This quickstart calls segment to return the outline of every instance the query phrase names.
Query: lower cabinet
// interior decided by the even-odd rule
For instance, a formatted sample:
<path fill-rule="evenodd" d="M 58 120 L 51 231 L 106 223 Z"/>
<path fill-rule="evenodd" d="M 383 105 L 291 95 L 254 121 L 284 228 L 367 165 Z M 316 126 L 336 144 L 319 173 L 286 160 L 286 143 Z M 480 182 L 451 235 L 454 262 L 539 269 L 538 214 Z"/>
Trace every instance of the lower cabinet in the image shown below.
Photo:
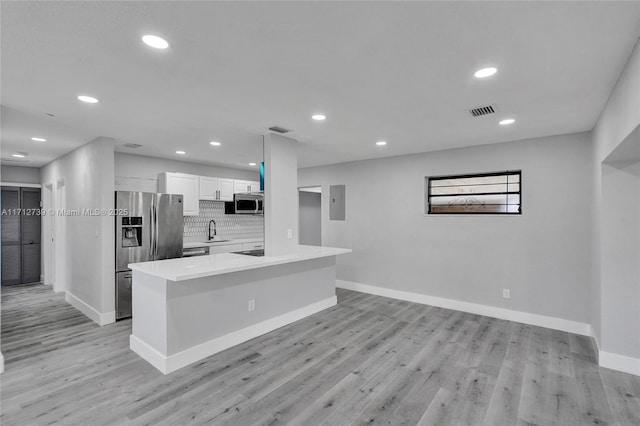
<path fill-rule="evenodd" d="M 208 255 L 209 253 L 209 248 L 208 246 L 204 246 L 202 247 L 198 247 L 184 248 L 183 251 L 183 257 L 190 257 Z"/>
<path fill-rule="evenodd" d="M 264 249 L 264 242 L 255 242 L 251 243 L 243 243 L 242 246 L 242 250 L 245 251 L 253 250 Z"/>
<path fill-rule="evenodd" d="M 243 244 L 229 244 L 231 245 L 213 246 L 209 247 L 209 254 L 215 254 L 228 253 L 238 251 L 242 251 L 243 249 Z"/>
<path fill-rule="evenodd" d="M 264 242 L 260 241 L 249 243 L 242 243 L 208 246 L 185 248 L 183 251 L 183 257 L 200 256 L 200 255 L 229 253 L 234 252 L 264 249 Z"/>

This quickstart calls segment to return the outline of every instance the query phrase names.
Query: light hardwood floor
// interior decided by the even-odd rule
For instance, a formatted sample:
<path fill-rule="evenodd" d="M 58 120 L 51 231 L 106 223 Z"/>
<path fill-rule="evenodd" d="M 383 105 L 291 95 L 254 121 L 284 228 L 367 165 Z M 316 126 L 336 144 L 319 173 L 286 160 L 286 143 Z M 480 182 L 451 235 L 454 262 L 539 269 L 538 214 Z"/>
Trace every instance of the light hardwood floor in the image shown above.
<path fill-rule="evenodd" d="M 438 308 L 338 289 L 339 305 L 164 376 L 128 349 L 130 320 L 99 328 L 65 302 L 62 296 L 39 284 L 2 287 L 2 347 L 7 371 L 1 375 L 1 425 L 175 425 L 208 424 L 240 426 L 284 424 L 299 425 L 585 425 L 589 424 L 640 425 L 640 378 L 597 367 L 591 339 L 567 333 Z"/>

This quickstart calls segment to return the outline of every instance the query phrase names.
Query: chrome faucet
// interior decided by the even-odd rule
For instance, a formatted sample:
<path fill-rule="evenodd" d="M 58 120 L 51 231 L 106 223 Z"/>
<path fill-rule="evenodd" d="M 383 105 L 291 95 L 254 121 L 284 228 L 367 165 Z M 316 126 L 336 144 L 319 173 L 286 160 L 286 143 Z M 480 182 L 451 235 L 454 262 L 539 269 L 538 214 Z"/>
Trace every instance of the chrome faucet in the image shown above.
<path fill-rule="evenodd" d="M 209 224 L 208 235 L 208 239 L 210 240 L 214 239 L 217 234 L 216 225 L 216 224 L 215 220 L 210 220 Z M 213 224 L 213 235 L 212 237 L 211 230 L 211 224 Z"/>

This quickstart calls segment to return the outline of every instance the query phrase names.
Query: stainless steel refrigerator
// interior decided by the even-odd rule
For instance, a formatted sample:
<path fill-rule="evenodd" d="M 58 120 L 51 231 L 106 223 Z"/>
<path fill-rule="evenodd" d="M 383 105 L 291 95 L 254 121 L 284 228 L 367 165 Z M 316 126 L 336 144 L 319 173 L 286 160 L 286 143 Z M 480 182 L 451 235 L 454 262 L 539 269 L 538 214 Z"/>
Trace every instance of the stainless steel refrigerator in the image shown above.
<path fill-rule="evenodd" d="M 131 295 L 132 273 L 127 264 L 134 263 L 181 257 L 183 249 L 183 196 L 179 195 L 121 191 L 115 191 L 115 204 L 116 210 L 119 214 L 116 218 L 115 252 L 116 264 L 115 280 L 116 284 L 116 320 L 131 317 Z"/>

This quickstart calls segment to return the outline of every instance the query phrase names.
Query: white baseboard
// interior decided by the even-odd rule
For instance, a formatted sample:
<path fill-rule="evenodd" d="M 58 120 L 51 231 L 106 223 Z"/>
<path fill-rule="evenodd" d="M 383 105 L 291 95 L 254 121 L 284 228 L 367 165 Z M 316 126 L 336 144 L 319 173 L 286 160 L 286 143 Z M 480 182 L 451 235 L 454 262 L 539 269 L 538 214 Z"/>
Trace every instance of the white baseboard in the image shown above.
<path fill-rule="evenodd" d="M 2 353 L 0 351 L 0 373 L 1 375 L 4 371 L 4 357 Z"/>
<path fill-rule="evenodd" d="M 100 325 L 102 326 L 110 324 L 115 323 L 116 319 L 116 314 L 115 310 L 110 312 L 104 313 L 101 314 L 101 320 Z"/>
<path fill-rule="evenodd" d="M 115 322 L 115 311 L 105 313 L 101 313 L 94 308 L 83 301 L 71 293 L 67 291 L 65 294 L 65 300 L 89 318 L 96 323 L 101 326 L 113 323 Z"/>
<path fill-rule="evenodd" d="M 596 346 L 598 358 L 598 364 L 602 367 L 638 376 L 640 376 L 640 359 L 617 354 L 601 350 L 598 337 L 594 332 L 593 335 Z"/>
<path fill-rule="evenodd" d="M 585 323 L 553 317 L 517 311 L 496 307 L 431 296 L 423 294 L 385 288 L 341 280 L 336 280 L 336 286 L 340 288 L 397 299 L 449 309 L 497 318 L 517 322 L 583 335 L 591 336 L 591 326 Z"/>
<path fill-rule="evenodd" d="M 596 347 L 596 351 L 597 361 L 599 364 L 601 350 L 600 349 L 599 337 L 592 326 L 590 326 L 590 334 L 588 334 L 592 337 Z"/>
<path fill-rule="evenodd" d="M 140 356 L 150 363 L 164 374 L 168 374 L 202 359 L 259 336 L 336 305 L 338 297 L 334 296 L 301 308 L 278 316 L 254 325 L 244 328 L 169 356 L 164 355 L 134 335 L 130 335 L 130 348 Z"/>
<path fill-rule="evenodd" d="M 43 284 L 45 284 L 45 279 L 44 275 L 40 275 L 40 282 Z"/>
<path fill-rule="evenodd" d="M 625 356 L 600 350 L 599 353 L 599 366 L 638 376 L 640 376 L 640 359 Z"/>
<path fill-rule="evenodd" d="M 162 354 L 142 340 L 133 335 L 130 335 L 130 349 L 153 366 L 164 374 L 168 374 L 171 372 L 167 370 L 167 357 Z"/>

